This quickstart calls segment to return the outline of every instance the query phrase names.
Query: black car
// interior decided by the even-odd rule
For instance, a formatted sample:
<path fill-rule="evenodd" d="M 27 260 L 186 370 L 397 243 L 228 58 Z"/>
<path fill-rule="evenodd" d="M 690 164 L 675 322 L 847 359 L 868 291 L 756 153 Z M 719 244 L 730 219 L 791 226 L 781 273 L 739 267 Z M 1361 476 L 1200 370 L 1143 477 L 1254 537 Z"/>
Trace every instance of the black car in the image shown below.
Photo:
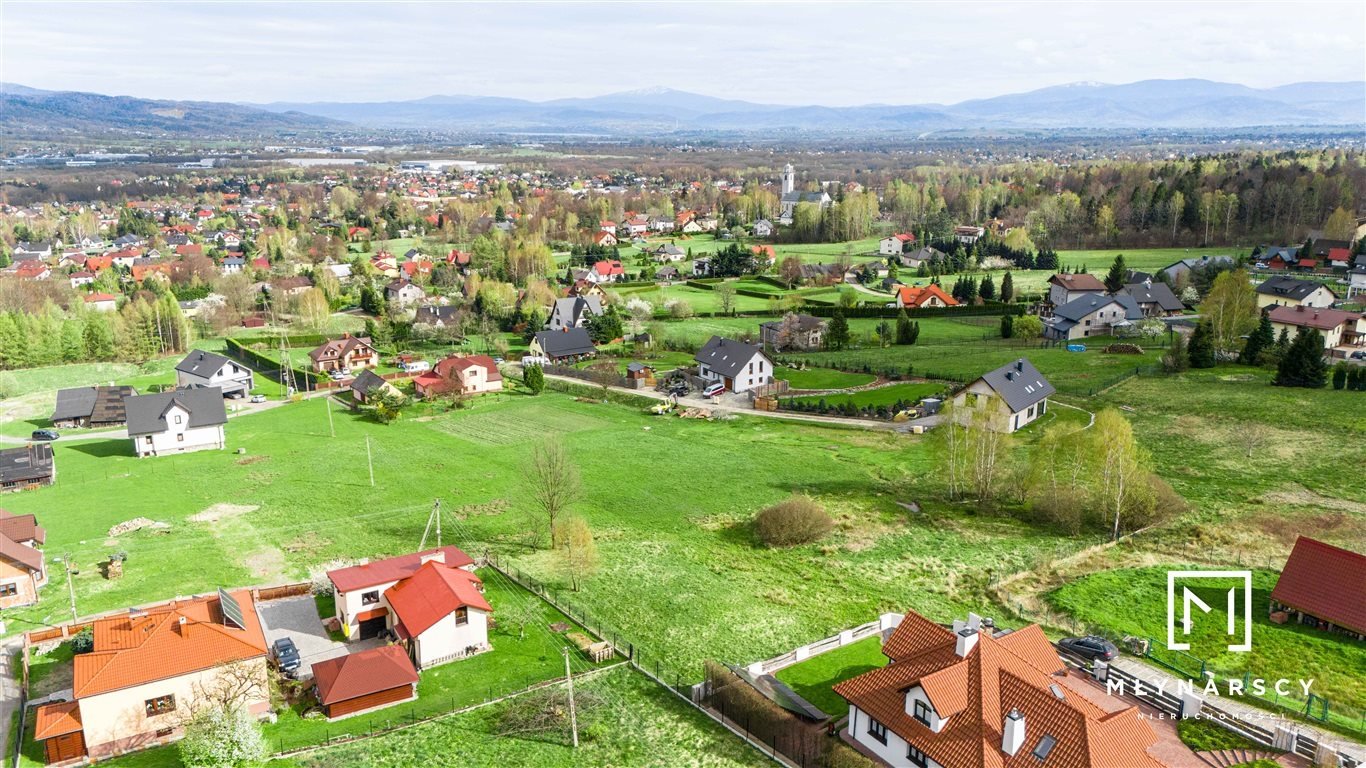
<path fill-rule="evenodd" d="M 1057 642 L 1060 648 L 1073 654 L 1091 660 L 1111 661 L 1118 656 L 1118 649 L 1114 644 L 1104 638 L 1097 636 L 1087 636 L 1078 638 L 1065 638 Z"/>
<path fill-rule="evenodd" d="M 276 639 L 273 645 L 272 652 L 277 666 L 281 672 L 291 676 L 301 667 L 301 658 L 293 641 L 287 637 Z"/>
<path fill-rule="evenodd" d="M 55 430 L 45 429 L 40 429 L 32 432 L 31 436 L 31 440 L 38 441 L 53 441 L 59 439 L 59 434 Z"/>

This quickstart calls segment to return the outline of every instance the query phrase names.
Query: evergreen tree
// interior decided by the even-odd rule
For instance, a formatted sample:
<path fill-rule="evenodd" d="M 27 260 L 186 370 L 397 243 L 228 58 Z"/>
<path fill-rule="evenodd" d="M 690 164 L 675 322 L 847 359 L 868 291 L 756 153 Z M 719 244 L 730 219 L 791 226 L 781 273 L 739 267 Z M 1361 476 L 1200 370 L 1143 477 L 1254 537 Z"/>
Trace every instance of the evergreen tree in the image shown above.
<path fill-rule="evenodd" d="M 1274 332 L 1268 315 L 1263 314 L 1260 320 L 1258 328 L 1248 337 L 1237 362 L 1244 365 L 1259 365 L 1264 355 L 1269 352 L 1275 341 Z"/>
<path fill-rule="evenodd" d="M 1118 293 L 1124 287 L 1127 276 L 1127 271 L 1122 254 L 1116 256 L 1104 280 L 1104 284 L 1108 292 L 1112 294 Z"/>
<path fill-rule="evenodd" d="M 1324 339 L 1316 329 L 1301 327 L 1291 344 L 1288 351 L 1278 364 L 1277 374 L 1272 383 L 1278 386 L 1286 386 L 1312 388 L 1321 388 L 1327 383 L 1328 367 L 1324 357 Z"/>
<path fill-rule="evenodd" d="M 1345 362 L 1340 362 L 1333 368 L 1332 379 L 1332 386 L 1334 390 L 1342 390 L 1346 387 L 1348 374 L 1347 365 Z"/>
<path fill-rule="evenodd" d="M 1208 321 L 1201 321 L 1197 326 L 1189 342 L 1188 353 L 1190 367 L 1198 369 L 1214 367 L 1216 362 L 1212 330 Z"/>
<path fill-rule="evenodd" d="M 1178 373 L 1186 371 L 1190 364 L 1186 341 L 1184 334 L 1174 333 L 1172 343 L 1167 352 L 1162 359 L 1164 369 L 1169 373 Z"/>
<path fill-rule="evenodd" d="M 1000 293 L 1000 300 L 1005 303 L 1010 303 L 1014 298 L 1014 290 L 1012 273 L 1008 270 L 1004 276 L 1002 281 Z"/>
<path fill-rule="evenodd" d="M 898 345 L 908 345 L 914 343 L 911 334 L 911 322 L 904 308 L 898 314 L 896 325 L 896 339 L 895 343 Z"/>
<path fill-rule="evenodd" d="M 1274 346 L 1273 355 L 1276 361 L 1283 359 L 1288 353 L 1290 346 L 1290 341 L 1287 328 L 1283 327 Z"/>
<path fill-rule="evenodd" d="M 848 345 L 850 338 L 849 326 L 841 308 L 836 308 L 828 324 L 825 335 L 825 341 L 827 348 L 834 350 L 841 350 Z"/>
<path fill-rule="evenodd" d="M 524 368 L 523 377 L 524 383 L 533 395 L 538 395 L 543 391 L 545 383 L 543 368 L 539 365 L 529 365 Z"/>
<path fill-rule="evenodd" d="M 1014 316 L 1008 313 L 1001 316 L 1000 327 L 1001 337 L 1005 339 L 1011 338 L 1013 335 L 1013 326 Z"/>
<path fill-rule="evenodd" d="M 994 299 L 996 295 L 996 289 L 993 280 L 989 274 L 982 278 L 978 289 L 978 293 L 984 301 L 989 301 Z"/>

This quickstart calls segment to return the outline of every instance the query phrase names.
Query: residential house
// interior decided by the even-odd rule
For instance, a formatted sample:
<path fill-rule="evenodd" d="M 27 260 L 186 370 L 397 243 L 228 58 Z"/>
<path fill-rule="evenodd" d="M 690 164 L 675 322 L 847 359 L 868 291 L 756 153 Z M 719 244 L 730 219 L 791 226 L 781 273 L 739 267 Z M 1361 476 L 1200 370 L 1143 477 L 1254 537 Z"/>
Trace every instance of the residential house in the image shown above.
<path fill-rule="evenodd" d="M 1175 262 L 1158 271 L 1166 275 L 1169 283 L 1176 284 L 1180 277 L 1189 273 L 1193 269 L 1202 269 L 1216 264 L 1230 267 L 1234 265 L 1234 257 L 1225 255 L 1213 256 L 1206 255 L 1201 257 L 1183 259 Z"/>
<path fill-rule="evenodd" d="M 371 370 L 366 369 L 350 381 L 349 387 L 356 402 L 365 404 L 382 392 L 386 392 L 392 395 L 401 396 L 400 392 L 395 386 L 378 375 Z"/>
<path fill-rule="evenodd" d="M 317 662 L 311 666 L 316 697 L 328 719 L 335 720 L 414 700 L 417 696 L 418 673 L 402 646 L 388 645 L 339 656 Z"/>
<path fill-rule="evenodd" d="M 586 280 L 577 280 L 572 283 L 567 291 L 567 296 L 579 296 L 587 298 L 593 296 L 598 297 L 600 301 L 605 301 L 607 296 L 606 292 L 600 285 Z"/>
<path fill-rule="evenodd" d="M 266 286 L 266 290 L 271 294 L 283 297 L 296 297 L 308 292 L 314 285 L 312 279 L 305 275 L 291 275 L 273 278 Z"/>
<path fill-rule="evenodd" d="M 1344 263 L 1332 265 L 1345 267 L 1350 257 L 1352 243 L 1342 240 L 1320 238 L 1312 241 L 1308 250 L 1300 253 L 1301 258 L 1310 257 L 1317 262 L 1324 261 L 1331 262 L 1335 260 Z"/>
<path fill-rule="evenodd" d="M 955 226 L 954 236 L 959 242 L 970 245 L 976 243 L 979 239 L 985 235 L 985 228 L 979 226 L 965 225 Z"/>
<path fill-rule="evenodd" d="M 242 273 L 247 265 L 246 259 L 239 256 L 231 256 L 223 259 L 220 268 L 222 275 L 230 275 Z"/>
<path fill-rule="evenodd" d="M 557 299 L 552 307 L 548 321 L 545 328 L 553 331 L 571 327 L 586 327 L 590 318 L 603 315 L 604 310 L 600 298 L 596 296 L 581 297 L 575 296 Z"/>
<path fill-rule="evenodd" d="M 655 271 L 654 278 L 655 282 L 671 282 L 679 279 L 680 275 L 679 270 L 675 267 L 671 265 L 666 265 Z M 1362 273 L 1366 273 L 1365 269 Z"/>
<path fill-rule="evenodd" d="M 945 258 L 945 254 L 935 248 L 926 246 L 914 252 L 908 253 L 902 253 L 899 258 L 901 267 L 913 269 L 918 269 L 923 265 L 927 266 L 937 260 L 941 260 Z"/>
<path fill-rule="evenodd" d="M 267 646 L 250 590 L 220 591 L 216 595 L 190 598 L 98 619 L 93 624 L 94 650 L 73 657 L 72 700 L 40 705 L 35 718 L 35 738 L 43 744 L 49 762 L 85 757 L 100 759 L 182 738 L 188 715 L 231 688 L 249 714 L 260 717 L 271 711 Z"/>
<path fill-rule="evenodd" d="M 414 379 L 414 385 L 418 396 L 423 398 L 456 392 L 467 395 L 501 391 L 503 387 L 503 379 L 495 361 L 488 355 L 450 356 L 440 361 L 429 371 L 423 373 Z"/>
<path fill-rule="evenodd" d="M 1346 347 L 1361 346 L 1366 337 L 1366 321 L 1362 314 L 1329 308 L 1318 308 L 1303 306 L 1274 306 L 1268 314 L 1274 331 L 1278 334 L 1284 329 L 1293 338 L 1300 328 L 1313 328 L 1323 335 L 1325 349 L 1330 350 L 1342 346 Z"/>
<path fill-rule="evenodd" d="M 1175 296 L 1170 287 L 1163 283 L 1146 280 L 1138 283 L 1127 284 L 1121 289 L 1121 293 L 1132 297 L 1145 317 L 1164 317 L 1180 315 L 1185 309 L 1184 304 Z"/>
<path fill-rule="evenodd" d="M 1145 316 L 1133 297 L 1125 294 L 1111 296 L 1101 295 L 1085 295 L 1054 309 L 1053 316 L 1044 319 L 1044 337 L 1057 340 L 1071 340 L 1094 336 L 1112 335 L 1118 330 L 1128 328 Z"/>
<path fill-rule="evenodd" d="M 45 260 L 51 258 L 53 254 L 53 244 L 49 241 L 18 241 L 11 252 L 14 261 L 35 260 Z"/>
<path fill-rule="evenodd" d="M 222 391 L 217 387 L 198 387 L 179 389 L 162 393 L 133 396 L 124 399 L 127 418 L 127 431 L 138 457 L 157 456 L 203 450 L 225 448 L 224 424 L 227 420 Z"/>
<path fill-rule="evenodd" d="M 41 546 L 45 543 L 45 530 L 37 524 L 35 516 L 31 514 L 17 515 L 0 508 L 0 610 L 36 603 L 38 599 L 38 590 L 48 582 Z"/>
<path fill-rule="evenodd" d="M 529 353 L 534 356 L 542 356 L 555 363 L 570 363 L 596 355 L 597 350 L 585 328 L 567 327 L 557 331 L 542 331 L 535 334 L 529 346 Z"/>
<path fill-rule="evenodd" d="M 960 418 L 966 419 L 970 410 L 985 412 L 987 428 L 1010 434 L 1042 416 L 1048 409 L 1047 398 L 1055 393 L 1055 389 L 1027 359 L 1021 359 L 984 374 L 955 395 L 954 402 L 960 413 Z"/>
<path fill-rule="evenodd" d="M 313 363 L 314 370 L 318 372 L 347 371 L 359 368 L 375 368 L 378 364 L 378 355 L 369 337 L 356 337 L 346 332 L 342 338 L 329 341 L 309 352 L 309 356 Z"/>
<path fill-rule="evenodd" d="M 991 621 L 972 615 L 948 628 L 909 611 L 882 645 L 887 664 L 838 683 L 833 690 L 851 704 L 843 736 L 883 765 L 931 768 L 999 768 L 1003 766 L 1067 766 L 1071 768 L 1166 768 L 1157 737 L 1138 707 L 1124 703 L 1084 676 L 1071 674 L 1037 624 L 1013 631 L 997 629 Z"/>
<path fill-rule="evenodd" d="M 400 307 L 404 307 L 421 302 L 427 298 L 425 290 L 420 286 L 405 279 L 399 279 L 388 283 L 385 288 L 386 301 Z"/>
<path fill-rule="evenodd" d="M 49 420 L 56 428 L 70 428 L 77 427 L 100 428 L 120 426 L 126 423 L 125 397 L 136 395 L 136 390 L 130 386 L 96 386 L 64 389 L 58 391 L 54 410 Z"/>
<path fill-rule="evenodd" d="M 680 262 L 686 258 L 686 253 L 683 249 L 672 243 L 665 243 L 660 245 L 652 251 L 653 260 L 658 263 Z"/>
<path fill-rule="evenodd" d="M 459 328 L 464 315 L 457 306 L 423 305 L 417 308 L 414 321 L 415 325 L 439 328 Z"/>
<path fill-rule="evenodd" d="M 709 340 L 696 354 L 694 359 L 698 364 L 698 376 L 711 383 L 723 383 L 728 391 L 739 393 L 751 390 L 773 381 L 773 363 L 758 346 L 713 335 Z"/>
<path fill-rule="evenodd" d="M 1359 640 L 1366 640 L 1366 555 L 1337 547 L 1305 536 L 1299 536 L 1270 596 L 1270 609 L 1273 621 L 1278 621 L 1277 613 L 1285 613 L 1283 619 L 1294 619 L 1297 623 L 1328 631 L 1342 632 Z"/>
<path fill-rule="evenodd" d="M 602 260 L 593 264 L 586 277 L 590 282 L 598 283 L 619 282 L 627 279 L 624 268 L 620 260 Z"/>
<path fill-rule="evenodd" d="M 89 271 L 82 270 L 74 272 L 69 275 L 69 280 L 72 287 L 77 288 L 84 285 L 92 284 L 96 278 L 96 274 Z"/>
<path fill-rule="evenodd" d="M 1258 308 L 1273 306 L 1305 306 L 1318 308 L 1331 307 L 1338 297 L 1331 288 L 1320 282 L 1296 279 L 1288 276 L 1277 275 L 1269 278 L 1256 286 Z"/>
<path fill-rule="evenodd" d="M 397 638 L 416 668 L 421 669 L 465 657 L 489 648 L 487 636 L 488 616 L 493 610 L 483 595 L 482 582 L 474 573 L 474 561 L 457 547 L 449 546 L 327 572 L 333 586 L 337 617 L 344 635 L 351 640 L 363 640 L 389 632 Z"/>
<path fill-rule="evenodd" d="M 774 226 L 772 222 L 767 219 L 759 219 L 752 224 L 752 233 L 754 237 L 767 238 L 772 236 L 774 232 Z"/>
<path fill-rule="evenodd" d="M 1348 274 L 1348 300 L 1366 291 L 1366 254 L 1356 256 L 1355 264 Z"/>
<path fill-rule="evenodd" d="M 49 443 L 30 443 L 24 446 L 0 450 L 0 492 L 28 490 L 55 483 L 56 470 L 52 448 Z"/>
<path fill-rule="evenodd" d="M 879 241 L 879 254 L 885 256 L 901 255 L 907 248 L 915 242 L 915 236 L 910 233 L 898 233 L 885 238 Z"/>
<path fill-rule="evenodd" d="M 1106 291 L 1104 284 L 1093 275 L 1085 273 L 1055 273 L 1048 281 L 1049 288 L 1048 302 L 1055 307 L 1064 305 L 1084 296 L 1096 296 L 1103 295 Z"/>
<path fill-rule="evenodd" d="M 821 348 L 827 323 L 824 319 L 809 315 L 799 314 L 789 314 L 778 320 L 761 323 L 759 329 L 761 346 L 779 352 L 792 349 L 801 350 L 812 350 Z"/>
<path fill-rule="evenodd" d="M 600 230 L 593 235 L 593 243 L 598 246 L 603 247 L 615 247 L 618 243 L 616 235 L 610 231 Z"/>
<path fill-rule="evenodd" d="M 900 285 L 896 286 L 895 300 L 886 306 L 914 309 L 925 308 L 950 307 L 959 306 L 959 302 L 948 294 L 937 284 L 930 284 L 924 287 Z"/>
<path fill-rule="evenodd" d="M 112 312 L 117 310 L 117 297 L 113 294 L 105 292 L 94 292 L 83 295 L 84 302 L 87 308 L 95 311 L 104 312 Z"/>
<path fill-rule="evenodd" d="M 246 396 L 254 387 L 254 372 L 244 365 L 221 355 L 201 350 L 193 350 L 175 368 L 178 388 L 205 387 L 218 387 L 224 396 L 238 398 Z"/>

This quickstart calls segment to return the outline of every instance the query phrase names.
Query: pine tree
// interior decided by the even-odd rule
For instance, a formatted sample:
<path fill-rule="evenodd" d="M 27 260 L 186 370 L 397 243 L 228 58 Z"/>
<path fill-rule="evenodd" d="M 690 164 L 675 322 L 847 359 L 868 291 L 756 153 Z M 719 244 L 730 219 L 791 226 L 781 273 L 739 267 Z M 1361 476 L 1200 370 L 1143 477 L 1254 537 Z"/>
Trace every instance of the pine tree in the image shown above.
<path fill-rule="evenodd" d="M 979 286 L 978 293 L 984 301 L 989 301 L 994 299 L 996 295 L 996 291 L 994 283 L 989 274 L 982 278 Z"/>
<path fill-rule="evenodd" d="M 1332 386 L 1334 390 L 1342 390 L 1346 387 L 1348 374 L 1347 365 L 1345 362 L 1340 362 L 1333 368 L 1332 379 Z"/>
<path fill-rule="evenodd" d="M 1190 364 L 1186 341 L 1184 334 L 1174 333 L 1172 343 L 1162 360 L 1163 367 L 1169 373 L 1178 373 L 1186 371 Z"/>
<path fill-rule="evenodd" d="M 1123 256 L 1121 254 L 1116 256 L 1103 283 L 1110 294 L 1116 294 L 1124 287 L 1127 276 L 1127 272 Z"/>
<path fill-rule="evenodd" d="M 1238 360 L 1241 365 L 1259 365 L 1263 357 L 1275 343 L 1274 331 L 1268 316 L 1264 314 L 1261 318 L 1258 327 L 1247 339 Z"/>
<path fill-rule="evenodd" d="M 1010 303 L 1014 297 L 1014 290 L 1012 273 L 1008 270 L 1004 276 L 1002 281 L 1000 293 L 1000 300 L 1005 303 Z"/>
<path fill-rule="evenodd" d="M 1014 316 L 1008 313 L 1001 316 L 1000 327 L 1001 337 L 1005 339 L 1011 338 L 1013 335 L 1013 326 Z"/>
<path fill-rule="evenodd" d="M 898 314 L 896 325 L 896 345 L 908 345 L 914 343 L 911 335 L 912 329 L 911 322 L 904 308 Z"/>
<path fill-rule="evenodd" d="M 841 309 L 836 308 L 828 324 L 825 336 L 825 343 L 828 348 L 834 350 L 840 350 L 848 345 L 850 337 L 848 323 Z"/>
<path fill-rule="evenodd" d="M 1324 343 L 1322 335 L 1316 329 L 1301 327 L 1285 356 L 1279 361 L 1277 374 L 1272 383 L 1278 386 L 1320 388 L 1326 386 L 1328 375 L 1328 367 L 1323 355 Z"/>
<path fill-rule="evenodd" d="M 1189 342 L 1188 353 L 1191 368 L 1201 369 L 1214 367 L 1216 362 L 1212 330 L 1207 321 L 1202 321 L 1198 325 Z"/>
<path fill-rule="evenodd" d="M 1290 345 L 1290 341 L 1288 333 L 1288 328 L 1283 327 L 1272 350 L 1276 361 L 1283 359 L 1289 351 Z"/>

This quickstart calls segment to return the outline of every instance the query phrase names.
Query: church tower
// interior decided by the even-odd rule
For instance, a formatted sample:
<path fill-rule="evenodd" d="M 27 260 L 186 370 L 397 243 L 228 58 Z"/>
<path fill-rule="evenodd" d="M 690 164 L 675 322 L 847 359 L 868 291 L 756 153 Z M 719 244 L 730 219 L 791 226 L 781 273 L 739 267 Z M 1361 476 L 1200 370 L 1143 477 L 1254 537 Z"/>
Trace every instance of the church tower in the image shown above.
<path fill-rule="evenodd" d="M 795 170 L 790 163 L 785 166 L 782 177 L 782 193 L 786 194 L 794 191 L 795 187 Z"/>

